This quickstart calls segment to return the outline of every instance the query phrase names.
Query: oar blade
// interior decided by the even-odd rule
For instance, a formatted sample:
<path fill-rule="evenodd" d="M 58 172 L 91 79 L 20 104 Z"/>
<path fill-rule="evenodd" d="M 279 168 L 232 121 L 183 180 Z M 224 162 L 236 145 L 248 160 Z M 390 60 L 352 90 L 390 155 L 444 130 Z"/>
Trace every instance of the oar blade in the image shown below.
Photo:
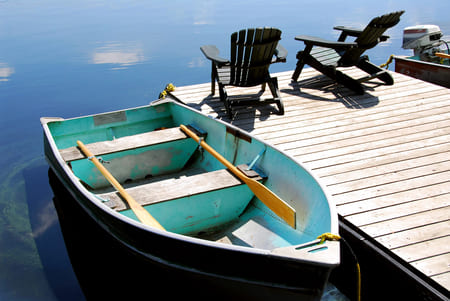
<path fill-rule="evenodd" d="M 180 129 L 197 142 L 199 142 L 201 146 L 218 160 L 234 174 L 245 183 L 246 183 L 256 196 L 270 209 L 295 229 L 296 227 L 296 212 L 295 210 L 266 187 L 260 183 L 248 177 L 240 171 L 232 164 L 205 142 L 200 140 L 198 136 L 184 125 L 180 125 Z"/>
<path fill-rule="evenodd" d="M 261 201 L 270 209 L 277 215 L 285 221 L 290 226 L 295 229 L 296 227 L 296 211 L 288 204 L 280 198 L 274 193 L 258 181 L 249 178 L 245 180 L 246 183 L 255 195 Z"/>
<path fill-rule="evenodd" d="M 144 208 L 136 202 L 130 201 L 130 199 L 128 199 L 128 201 L 129 205 L 133 212 L 136 216 L 143 224 L 151 226 L 157 228 L 161 230 L 165 230 L 157 220 Z"/>

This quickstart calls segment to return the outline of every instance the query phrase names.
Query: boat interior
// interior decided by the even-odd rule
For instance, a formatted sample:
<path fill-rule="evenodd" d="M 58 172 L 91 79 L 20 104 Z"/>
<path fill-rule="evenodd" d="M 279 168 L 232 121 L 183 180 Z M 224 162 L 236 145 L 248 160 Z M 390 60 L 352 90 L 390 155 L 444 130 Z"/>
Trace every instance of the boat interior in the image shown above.
<path fill-rule="evenodd" d="M 97 114 L 89 121 L 92 125 L 92 131 L 84 131 L 80 138 L 79 124 L 74 126 L 74 132 L 67 134 L 67 130 L 59 136 L 57 124 L 52 130 L 61 155 L 79 180 L 100 202 L 128 217 L 138 220 L 128 205 L 96 168 L 75 145 L 74 138 L 83 139 L 90 150 L 114 176 L 134 199 L 138 202 L 168 231 L 218 242 L 264 249 L 271 249 L 301 244 L 312 241 L 317 237 L 316 233 L 292 228 L 259 201 L 248 187 L 228 170 L 207 156 L 198 143 L 180 130 L 173 120 L 160 118 L 157 123 L 151 120 L 117 126 L 95 126 Z M 262 182 L 267 181 L 267 175 L 254 164 L 251 169 L 245 163 L 237 167 L 248 176 Z M 206 140 L 209 134 L 197 127 L 192 128 Z M 106 121 L 100 119 L 97 123 L 110 124 L 110 120 Z M 118 113 L 112 120 L 119 120 L 123 117 Z"/>

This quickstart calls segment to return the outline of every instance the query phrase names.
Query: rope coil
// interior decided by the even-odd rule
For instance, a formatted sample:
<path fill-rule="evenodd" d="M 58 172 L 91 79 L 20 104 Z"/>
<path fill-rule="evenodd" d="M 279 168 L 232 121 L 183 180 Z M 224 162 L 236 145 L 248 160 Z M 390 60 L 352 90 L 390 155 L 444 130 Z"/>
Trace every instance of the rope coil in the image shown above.
<path fill-rule="evenodd" d="M 170 84 L 167 84 L 165 88 L 159 95 L 159 99 L 163 99 L 167 96 L 168 92 L 172 92 L 175 91 L 175 87 L 176 88 L 172 83 L 168 83 Z"/>
<path fill-rule="evenodd" d="M 339 235 L 331 233 L 324 233 L 316 238 L 322 240 L 318 243 L 321 244 L 323 244 L 326 240 L 329 241 L 337 241 L 341 239 L 341 237 Z"/>

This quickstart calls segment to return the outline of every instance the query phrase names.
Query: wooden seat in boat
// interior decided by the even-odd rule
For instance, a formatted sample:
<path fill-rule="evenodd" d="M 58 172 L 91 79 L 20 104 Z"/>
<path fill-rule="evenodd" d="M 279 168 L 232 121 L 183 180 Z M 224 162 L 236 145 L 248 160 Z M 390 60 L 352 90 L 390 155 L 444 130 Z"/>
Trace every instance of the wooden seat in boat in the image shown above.
<path fill-rule="evenodd" d="M 197 173 L 193 175 L 183 176 L 174 175 L 163 180 L 157 178 L 147 184 L 139 183 L 124 185 L 127 192 L 139 203 L 150 212 L 167 231 L 181 234 L 192 235 L 213 231 L 220 227 L 236 220 L 244 211 L 254 196 L 253 192 L 242 182 L 226 169 Z M 123 201 L 117 192 L 96 194 L 100 199 L 105 200 L 105 204 L 126 216 L 136 219 L 134 214 Z M 262 179 L 254 172 L 250 171 L 255 175 L 255 179 Z"/>
<path fill-rule="evenodd" d="M 144 206 L 161 202 L 184 198 L 216 191 L 220 191 L 229 188 L 245 184 L 226 169 L 216 170 L 216 171 L 196 173 L 192 175 L 187 176 L 182 173 L 171 176 L 164 180 L 155 179 L 149 180 L 148 184 L 136 183 L 124 184 L 125 189 L 137 202 Z M 104 200 L 106 204 L 117 211 L 121 211 L 129 208 L 116 191 L 97 194 L 99 197 Z M 244 164 L 237 167 L 248 176 L 256 180 L 261 180 L 262 178 L 259 174 L 252 170 L 246 170 L 247 166 Z"/>
<path fill-rule="evenodd" d="M 175 127 L 137 134 L 106 141 L 102 141 L 86 144 L 87 148 L 97 157 L 102 156 L 101 158 L 108 163 L 106 166 L 110 173 L 121 183 L 139 180 L 146 178 L 177 172 L 183 169 L 185 165 L 192 156 L 198 147 L 198 143 L 185 134 L 179 127 Z M 64 160 L 69 163 L 75 175 L 85 184 L 94 189 L 99 189 L 103 187 L 109 187 L 110 185 L 104 177 L 77 147 L 71 147 L 60 151 Z"/>
<path fill-rule="evenodd" d="M 103 141 L 87 144 L 86 145 L 91 152 L 96 156 L 134 149 L 143 147 L 190 138 L 178 127 L 170 128 L 148 132 L 130 136 L 123 137 L 108 141 Z M 61 150 L 60 152 L 64 160 L 68 162 L 85 158 L 85 156 L 77 146 L 72 147 Z"/>

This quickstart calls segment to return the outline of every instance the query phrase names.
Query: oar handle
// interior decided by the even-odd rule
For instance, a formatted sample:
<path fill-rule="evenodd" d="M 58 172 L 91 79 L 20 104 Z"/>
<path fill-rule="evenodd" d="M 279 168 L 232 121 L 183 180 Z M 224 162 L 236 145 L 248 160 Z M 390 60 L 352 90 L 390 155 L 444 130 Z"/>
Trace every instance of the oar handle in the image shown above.
<path fill-rule="evenodd" d="M 162 230 L 165 230 L 156 219 L 135 200 L 128 193 L 122 186 L 113 176 L 99 161 L 93 154 L 81 141 L 77 141 L 77 145 L 81 150 L 94 164 L 97 168 L 113 187 L 119 192 L 123 199 L 127 202 L 129 206 L 138 218 L 142 223 Z"/>
<path fill-rule="evenodd" d="M 227 168 L 231 171 L 243 181 L 244 181 L 249 178 L 244 174 L 236 167 L 227 160 L 214 149 L 201 139 L 192 131 L 184 125 L 180 125 L 181 130 L 197 142 L 204 149 L 208 152 L 224 165 Z"/>

